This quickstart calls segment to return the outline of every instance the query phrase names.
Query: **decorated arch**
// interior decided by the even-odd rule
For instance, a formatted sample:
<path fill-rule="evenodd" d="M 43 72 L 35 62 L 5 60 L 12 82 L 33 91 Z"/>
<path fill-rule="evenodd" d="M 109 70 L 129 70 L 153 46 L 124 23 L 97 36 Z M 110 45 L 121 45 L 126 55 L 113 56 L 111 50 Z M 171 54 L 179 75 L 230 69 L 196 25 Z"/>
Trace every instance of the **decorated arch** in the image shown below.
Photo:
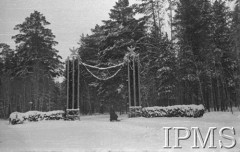
<path fill-rule="evenodd" d="M 66 114 L 66 118 L 71 120 L 75 120 L 76 119 L 80 120 L 80 94 L 82 93 L 80 80 L 81 78 L 81 72 L 80 68 L 83 67 L 87 70 L 87 72 L 95 78 L 99 80 L 106 81 L 114 77 L 122 70 L 123 66 L 127 66 L 128 70 L 128 102 L 129 107 L 128 116 L 131 117 L 135 117 L 140 116 L 141 104 L 140 81 L 140 68 L 139 55 L 134 52 L 135 48 L 130 47 L 132 48 L 128 48 L 129 51 L 125 56 L 122 63 L 115 65 L 107 67 L 102 67 L 90 65 L 83 62 L 76 49 L 71 49 L 69 50 L 73 53 L 67 58 L 66 63 L 66 71 L 67 93 Z M 109 70 L 114 68 L 117 69 L 113 74 L 108 74 L 97 75 L 92 72 L 91 69 L 96 69 L 100 71 L 104 71 Z"/>

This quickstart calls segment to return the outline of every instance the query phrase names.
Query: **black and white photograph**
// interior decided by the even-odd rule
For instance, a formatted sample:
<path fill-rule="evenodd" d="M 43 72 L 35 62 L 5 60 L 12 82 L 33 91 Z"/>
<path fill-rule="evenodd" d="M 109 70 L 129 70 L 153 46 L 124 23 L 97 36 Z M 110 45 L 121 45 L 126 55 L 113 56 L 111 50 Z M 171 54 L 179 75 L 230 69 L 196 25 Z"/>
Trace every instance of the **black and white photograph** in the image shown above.
<path fill-rule="evenodd" d="M 0 0 L 0 152 L 240 152 L 240 0 Z"/>

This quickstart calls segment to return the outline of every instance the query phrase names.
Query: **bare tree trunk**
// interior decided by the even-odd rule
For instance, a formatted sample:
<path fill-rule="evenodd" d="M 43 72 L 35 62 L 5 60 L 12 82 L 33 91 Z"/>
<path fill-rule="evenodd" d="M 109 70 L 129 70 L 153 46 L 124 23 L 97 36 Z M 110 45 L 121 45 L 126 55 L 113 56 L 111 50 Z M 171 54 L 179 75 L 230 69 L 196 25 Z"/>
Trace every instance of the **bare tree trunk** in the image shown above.
<path fill-rule="evenodd" d="M 173 25 L 172 27 L 173 19 L 173 15 L 172 4 L 172 0 L 169 0 L 169 3 L 170 7 L 169 5 L 170 9 L 170 17 L 169 15 L 170 21 L 170 30 L 171 42 L 173 38 L 171 37 L 173 37 L 172 32 L 173 34 Z"/>
<path fill-rule="evenodd" d="M 8 105 L 10 106 L 9 109 L 10 109 L 9 114 L 11 113 L 11 105 L 10 92 L 10 83 L 8 79 L 8 87 L 7 91 L 8 99 Z M 8 116 L 9 118 L 9 115 Z"/>
<path fill-rule="evenodd" d="M 86 82 L 84 79 L 84 82 L 87 89 L 88 100 L 89 108 L 89 113 L 92 114 L 92 110 L 90 98 L 90 94 L 89 87 Z"/>
<path fill-rule="evenodd" d="M 25 82 L 26 84 L 25 79 L 24 77 L 23 82 L 23 104 L 24 102 L 23 106 L 23 110 L 25 113 L 26 105 L 26 86 Z"/>
<path fill-rule="evenodd" d="M 213 81 L 212 77 L 211 76 L 210 81 L 211 83 L 210 88 L 211 96 L 209 97 L 211 97 L 210 101 L 211 105 L 210 107 L 214 108 L 214 97 L 213 84 L 212 80 Z"/>
<path fill-rule="evenodd" d="M 159 10 L 160 12 L 159 7 L 159 1 L 157 1 L 157 5 L 158 9 L 157 14 L 158 12 L 158 22 L 159 34 L 161 38 L 161 33 L 162 35 L 161 30 L 161 23 L 160 14 Z"/>
<path fill-rule="evenodd" d="M 150 3 L 151 3 L 152 13 L 153 19 L 155 30 L 157 30 L 157 26 L 155 13 L 155 9 L 153 0 L 151 0 Z"/>
<path fill-rule="evenodd" d="M 219 79 L 217 76 L 217 111 L 219 111 L 219 103 L 221 102 L 220 93 L 220 87 L 219 89 L 220 85 L 218 78 Z"/>
<path fill-rule="evenodd" d="M 233 114 L 232 104 L 232 100 L 230 98 L 228 90 L 226 90 L 226 91 L 228 98 L 228 99 L 230 106 L 231 113 Z"/>
<path fill-rule="evenodd" d="M 230 97 L 230 94 L 228 90 L 226 84 L 225 86 L 224 82 L 222 82 L 223 84 L 223 87 L 225 92 L 226 98 L 229 103 L 230 109 L 232 114 L 233 114 L 232 105 L 232 101 Z"/>
<path fill-rule="evenodd" d="M 205 105 L 205 103 L 203 95 L 202 87 L 201 82 L 199 77 L 198 76 L 198 81 L 199 87 L 200 95 L 202 102 L 203 105 Z"/>
<path fill-rule="evenodd" d="M 50 87 L 50 83 L 49 78 L 47 78 L 48 86 L 48 111 L 51 111 L 50 100 L 50 94 L 51 90 Z"/>

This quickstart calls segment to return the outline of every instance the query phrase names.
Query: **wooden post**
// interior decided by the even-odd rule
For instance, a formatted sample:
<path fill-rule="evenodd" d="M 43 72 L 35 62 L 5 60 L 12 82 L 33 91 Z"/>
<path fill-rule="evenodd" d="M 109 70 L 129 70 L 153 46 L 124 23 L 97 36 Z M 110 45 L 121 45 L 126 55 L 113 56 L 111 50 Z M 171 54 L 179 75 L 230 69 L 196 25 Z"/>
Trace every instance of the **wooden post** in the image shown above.
<path fill-rule="evenodd" d="M 137 57 L 138 61 L 138 88 L 139 102 L 139 106 L 141 106 L 141 96 L 140 83 L 140 62 L 139 53 L 138 55 L 138 59 Z"/>
<path fill-rule="evenodd" d="M 135 68 L 135 56 L 133 56 L 133 82 L 134 96 L 134 106 L 136 106 L 136 76 L 135 71 L 136 73 Z"/>
<path fill-rule="evenodd" d="M 131 100 L 131 90 L 130 86 L 131 88 L 130 79 L 130 55 L 128 58 L 128 66 L 127 64 L 128 68 L 128 90 L 129 104 L 129 112 L 130 114 Z"/>
<path fill-rule="evenodd" d="M 78 81 L 77 79 L 78 84 L 77 89 L 78 93 L 77 98 L 77 107 L 79 110 L 79 121 L 80 119 L 80 109 L 79 105 L 80 91 L 80 69 L 79 65 L 80 61 L 79 63 L 80 59 L 80 57 L 78 56 L 77 64 L 78 66 Z"/>
<path fill-rule="evenodd" d="M 74 66 L 74 55 L 72 58 L 73 65 L 71 66 L 73 66 L 72 71 L 72 109 L 74 109 L 74 95 L 75 91 L 74 86 L 74 69 L 75 71 Z"/>
<path fill-rule="evenodd" d="M 70 71 L 69 66 L 69 56 L 67 59 L 67 105 L 66 109 L 70 108 L 69 107 L 69 81 L 70 83 L 69 78 L 69 69 Z"/>
<path fill-rule="evenodd" d="M 136 113 L 136 75 L 135 71 L 136 73 L 135 60 L 135 54 L 133 57 L 133 83 L 134 97 L 134 118 L 136 115 L 135 116 Z"/>

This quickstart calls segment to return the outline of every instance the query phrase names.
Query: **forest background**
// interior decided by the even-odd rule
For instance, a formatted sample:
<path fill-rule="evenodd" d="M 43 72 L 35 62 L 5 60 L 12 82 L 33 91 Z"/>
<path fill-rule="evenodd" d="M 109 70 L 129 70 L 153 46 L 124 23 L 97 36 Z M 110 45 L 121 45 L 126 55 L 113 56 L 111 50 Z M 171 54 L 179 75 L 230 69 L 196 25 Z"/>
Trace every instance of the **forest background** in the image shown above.
<path fill-rule="evenodd" d="M 240 106 L 240 1 L 236 0 L 232 9 L 227 5 L 227 1 L 221 0 L 140 0 L 137 4 L 130 5 L 128 0 L 119 0 L 110 11 L 108 20 L 102 21 L 102 25 L 97 25 L 91 29 L 92 33 L 85 35 L 79 33 L 80 37 L 78 51 L 84 63 L 101 67 L 107 67 L 121 63 L 130 46 L 136 47 L 135 52 L 139 54 L 140 58 L 141 96 L 142 106 L 162 106 L 190 104 L 203 104 L 208 111 L 227 111 Z M 55 81 L 57 77 L 66 77 L 65 66 L 55 47 L 59 44 L 55 40 L 55 36 L 48 27 L 50 23 L 44 15 L 38 11 L 34 11 L 24 22 L 16 25 L 14 29 L 20 33 L 12 37 L 16 45 L 14 50 L 7 43 L 0 43 L 0 117 L 8 117 L 9 113 L 14 111 L 25 112 L 31 110 L 47 111 L 59 109 L 63 110 L 66 106 L 66 78 L 61 82 Z M 113 78 L 106 81 L 98 80 L 91 76 L 85 68 L 81 66 L 81 85 L 80 108 L 82 114 L 99 113 L 101 105 L 106 112 L 111 104 L 115 105 L 117 111 L 123 112 L 128 110 L 127 70 L 126 66 Z M 166 26 L 170 27 L 170 35 L 164 30 Z M 106 74 L 96 70 L 95 74 L 102 75 Z M 165 19 L 166 13 L 170 19 L 168 23 Z M 109 74 L 115 72 L 110 70 Z"/>

